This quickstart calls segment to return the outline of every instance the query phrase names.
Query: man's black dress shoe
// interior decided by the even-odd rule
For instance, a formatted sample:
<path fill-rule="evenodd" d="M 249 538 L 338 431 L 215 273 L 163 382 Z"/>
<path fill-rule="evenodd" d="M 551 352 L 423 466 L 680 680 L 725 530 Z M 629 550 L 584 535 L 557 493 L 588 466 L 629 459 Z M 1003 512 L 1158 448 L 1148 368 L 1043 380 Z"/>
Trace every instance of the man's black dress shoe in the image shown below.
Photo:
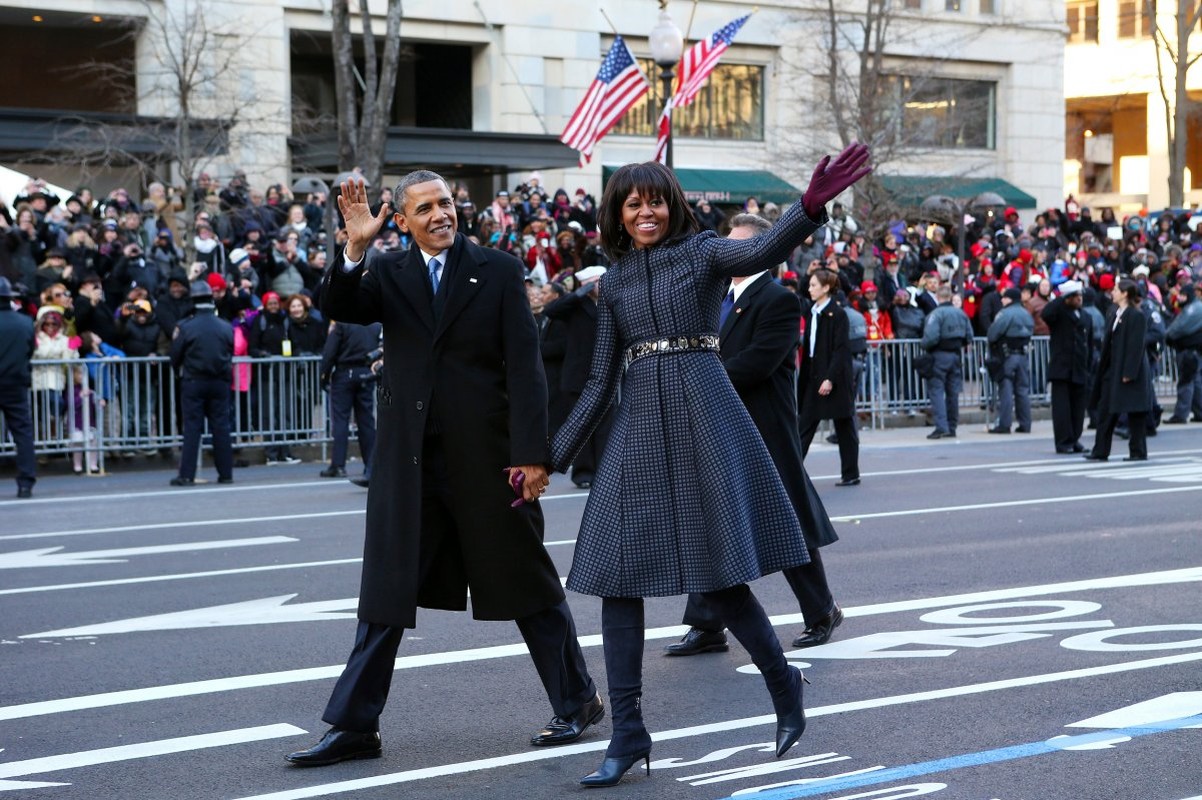
<path fill-rule="evenodd" d="M 335 727 L 330 729 L 317 744 L 308 749 L 291 753 L 285 757 L 288 761 L 299 766 L 323 766 L 353 759 L 379 758 L 382 754 L 381 740 L 378 732 L 364 733 L 341 730 Z"/>
<path fill-rule="evenodd" d="M 1186 424 L 1188 420 L 1181 418 L 1171 417 L 1164 420 L 1162 424 Z"/>
<path fill-rule="evenodd" d="M 950 436 L 950 435 L 937 429 L 927 435 L 926 439 L 935 440 Z"/>
<path fill-rule="evenodd" d="M 231 484 L 234 482 L 232 476 L 225 476 L 223 477 L 218 477 L 217 482 L 219 484 Z"/>
<path fill-rule="evenodd" d="M 592 481 L 587 479 L 581 479 L 573 482 L 576 487 L 583 490 L 587 490 L 591 489 Z"/>
<path fill-rule="evenodd" d="M 695 628 L 689 630 L 680 642 L 669 645 L 664 648 L 667 655 L 674 656 L 689 656 L 709 652 L 726 652 L 729 648 L 726 634 L 724 630 L 712 631 Z"/>
<path fill-rule="evenodd" d="M 1071 447 L 1056 447 L 1055 452 L 1058 454 L 1072 454 L 1078 451 Z"/>
<path fill-rule="evenodd" d="M 365 488 L 369 488 L 369 479 L 366 477 L 353 477 L 348 480 L 353 484 Z"/>
<path fill-rule="evenodd" d="M 834 629 L 840 625 L 844 618 L 843 613 L 836 603 L 832 612 L 805 629 L 802 635 L 793 640 L 792 646 L 796 648 L 803 648 L 816 646 L 824 644 L 831 638 Z"/>
<path fill-rule="evenodd" d="M 1097 461 L 1104 462 L 1108 460 L 1108 457 L 1104 456 L 1096 455 L 1093 452 L 1087 453 L 1083 456 L 1085 460 L 1092 461 Z"/>
<path fill-rule="evenodd" d="M 193 486 L 195 482 L 194 479 L 177 477 L 170 480 L 170 485 L 178 487 Z"/>
<path fill-rule="evenodd" d="M 1130 462 L 1148 461 L 1147 456 L 1128 456 L 1124 457 L 1123 461 Z"/>
<path fill-rule="evenodd" d="M 988 429 L 987 432 L 991 434 L 1010 434 L 1011 432 L 1010 428 L 1006 427 L 996 426 Z"/>
<path fill-rule="evenodd" d="M 344 467 L 330 466 L 319 472 L 320 477 L 331 478 L 344 478 L 348 476 Z"/>
<path fill-rule="evenodd" d="M 854 478 L 846 479 L 841 480 L 834 485 L 841 487 L 855 486 L 860 484 L 861 480 L 858 476 Z"/>
<path fill-rule="evenodd" d="M 1015 433 L 1024 434 L 1030 434 L 1032 429 L 1028 428 L 1024 428 L 1020 427 L 1015 429 Z"/>
<path fill-rule="evenodd" d="M 1072 446 L 1072 453 L 1081 453 L 1085 452 L 1084 446 L 1078 443 L 1077 443 Z"/>
<path fill-rule="evenodd" d="M 572 742 L 579 738 L 589 726 L 598 723 L 604 716 L 605 712 L 602 700 L 598 694 L 587 702 L 574 714 L 566 718 L 557 716 L 550 721 L 547 726 L 531 739 L 531 744 L 537 746 L 561 745 Z"/>
<path fill-rule="evenodd" d="M 17 492 L 17 499 L 27 499 L 32 498 L 32 487 L 26 486 L 19 486 Z"/>

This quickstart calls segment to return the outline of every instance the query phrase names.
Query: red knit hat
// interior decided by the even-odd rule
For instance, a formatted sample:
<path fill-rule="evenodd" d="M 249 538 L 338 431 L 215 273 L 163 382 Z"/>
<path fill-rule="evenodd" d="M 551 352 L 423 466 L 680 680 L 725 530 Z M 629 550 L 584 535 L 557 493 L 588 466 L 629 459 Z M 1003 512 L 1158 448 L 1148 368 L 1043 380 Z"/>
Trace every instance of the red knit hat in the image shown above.
<path fill-rule="evenodd" d="M 1098 277 L 1098 282 L 1099 288 L 1104 291 L 1108 291 L 1112 290 L 1115 284 L 1115 279 L 1113 275 L 1109 273 L 1104 273 Z"/>
<path fill-rule="evenodd" d="M 219 273 L 209 273 L 206 278 L 206 281 L 213 290 L 223 290 L 228 288 L 228 283 Z"/>

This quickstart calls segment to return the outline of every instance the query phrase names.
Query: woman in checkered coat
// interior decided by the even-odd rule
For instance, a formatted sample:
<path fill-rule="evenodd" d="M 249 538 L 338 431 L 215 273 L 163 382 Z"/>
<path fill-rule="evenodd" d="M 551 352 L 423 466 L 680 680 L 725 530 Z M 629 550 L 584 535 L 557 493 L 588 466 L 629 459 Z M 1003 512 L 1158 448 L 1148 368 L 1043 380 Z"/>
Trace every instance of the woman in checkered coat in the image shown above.
<path fill-rule="evenodd" d="M 601 768 L 581 781 L 586 785 L 612 785 L 640 759 L 649 765 L 650 738 L 640 717 L 641 667 L 644 633 L 642 597 L 699 592 L 711 602 L 764 675 L 778 716 L 777 757 L 795 743 L 805 728 L 801 676 L 787 663 L 770 621 L 745 583 L 770 573 L 808 562 L 807 548 L 792 506 L 766 448 L 720 363 L 716 333 L 721 301 L 731 276 L 749 275 L 780 262 L 825 220 L 825 203 L 867 173 L 867 148 L 853 144 L 832 163 L 828 157 L 820 163 L 805 195 L 765 235 L 747 240 L 721 239 L 712 232 L 700 233 L 674 173 L 656 162 L 624 166 L 609 179 L 597 223 L 612 265 L 601 281 L 596 343 L 588 383 L 574 410 L 552 442 L 552 466 L 561 472 L 571 463 L 622 387 L 617 416 L 584 513 L 567 589 L 603 598 L 602 628 L 614 733 Z"/>

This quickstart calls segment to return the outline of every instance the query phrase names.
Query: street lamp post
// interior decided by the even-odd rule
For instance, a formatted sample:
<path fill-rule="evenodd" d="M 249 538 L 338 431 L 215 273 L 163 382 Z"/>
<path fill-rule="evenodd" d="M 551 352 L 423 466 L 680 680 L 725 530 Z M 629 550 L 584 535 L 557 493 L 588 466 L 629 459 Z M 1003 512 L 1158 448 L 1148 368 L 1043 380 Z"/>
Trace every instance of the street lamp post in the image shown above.
<path fill-rule="evenodd" d="M 649 34 L 649 46 L 653 60 L 660 68 L 660 78 L 663 88 L 663 96 L 665 104 L 669 101 L 672 91 L 672 83 L 675 76 L 674 70 L 682 55 L 684 46 L 683 34 L 673 21 L 667 9 L 667 0 L 659 0 L 660 14 L 656 25 Z M 665 162 L 668 169 L 673 169 L 672 136 L 672 122 L 669 114 L 668 123 L 668 132 L 665 153 Z"/>
<path fill-rule="evenodd" d="M 1006 201 L 995 193 L 986 191 L 979 194 L 969 200 L 959 201 L 944 195 L 933 195 L 924 199 L 920 207 L 920 212 L 934 221 L 947 222 L 956 225 L 957 240 L 958 265 L 951 282 L 953 289 L 958 289 L 962 286 L 965 257 L 965 236 L 967 225 L 966 216 L 970 209 L 987 208 L 1004 205 Z"/>

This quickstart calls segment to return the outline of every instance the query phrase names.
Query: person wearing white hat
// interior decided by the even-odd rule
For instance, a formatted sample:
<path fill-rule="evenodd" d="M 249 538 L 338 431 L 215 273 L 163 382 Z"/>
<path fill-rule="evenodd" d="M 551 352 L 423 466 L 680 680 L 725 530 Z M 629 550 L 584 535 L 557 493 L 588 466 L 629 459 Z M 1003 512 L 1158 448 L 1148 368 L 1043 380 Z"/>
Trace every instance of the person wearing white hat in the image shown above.
<path fill-rule="evenodd" d="M 1048 376 L 1051 386 L 1053 432 L 1056 452 L 1060 454 L 1084 453 L 1084 446 L 1079 442 L 1083 431 L 1092 360 L 1093 319 L 1082 310 L 1084 286 L 1077 280 L 1067 280 L 1060 285 L 1060 294 L 1043 308 L 1041 314 L 1050 331 L 1049 347 Z"/>

